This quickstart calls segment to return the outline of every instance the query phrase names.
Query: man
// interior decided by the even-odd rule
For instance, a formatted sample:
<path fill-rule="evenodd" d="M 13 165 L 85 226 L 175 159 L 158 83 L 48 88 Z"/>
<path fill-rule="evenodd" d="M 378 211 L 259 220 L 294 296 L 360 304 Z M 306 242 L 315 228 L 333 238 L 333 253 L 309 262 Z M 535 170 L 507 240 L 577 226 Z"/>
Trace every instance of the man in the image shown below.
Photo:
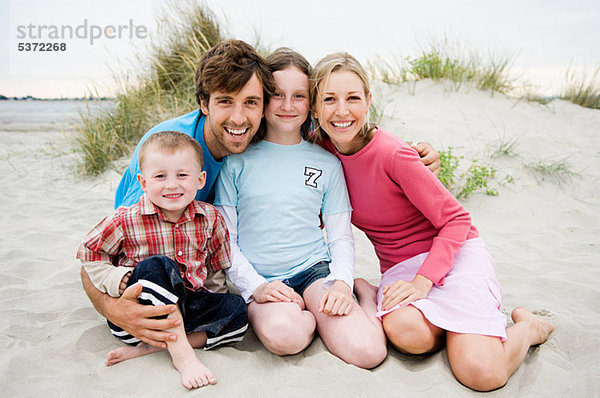
<path fill-rule="evenodd" d="M 214 183 L 222 164 L 222 159 L 229 154 L 243 152 L 252 141 L 257 139 L 256 135 L 263 116 L 263 109 L 276 89 L 276 85 L 265 61 L 252 47 L 243 41 L 229 40 L 220 43 L 207 51 L 200 60 L 196 74 L 196 95 L 200 110 L 163 122 L 149 130 L 140 142 L 116 192 L 115 207 L 132 205 L 138 201 L 143 192 L 137 181 L 138 167 L 138 151 L 142 142 L 154 133 L 167 130 L 181 131 L 192 136 L 201 144 L 204 154 L 204 170 L 206 174 L 206 185 L 196 196 L 197 200 L 212 202 L 214 195 Z M 145 306 L 138 303 L 141 286 L 135 285 L 128 288 L 121 297 L 114 298 L 96 288 L 82 266 L 81 279 L 85 290 L 97 311 L 107 319 L 127 332 L 146 343 L 157 347 L 166 348 L 166 341 L 176 341 L 176 335 L 163 331 L 176 327 L 180 321 L 172 319 L 154 319 L 176 311 L 175 305 L 157 306 Z M 416 147 L 425 162 L 434 172 L 439 168 L 439 157 L 430 145 L 420 144 Z"/>

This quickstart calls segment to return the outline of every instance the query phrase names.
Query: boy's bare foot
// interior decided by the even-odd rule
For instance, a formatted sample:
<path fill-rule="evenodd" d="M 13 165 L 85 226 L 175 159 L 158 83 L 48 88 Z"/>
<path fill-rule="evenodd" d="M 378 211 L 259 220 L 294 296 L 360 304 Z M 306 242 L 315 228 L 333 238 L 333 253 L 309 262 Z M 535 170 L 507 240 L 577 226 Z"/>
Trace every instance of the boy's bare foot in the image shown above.
<path fill-rule="evenodd" d="M 131 346 L 121 347 L 111 351 L 107 354 L 105 366 L 111 366 L 118 363 L 126 360 L 135 358 L 150 354 L 158 351 L 162 351 L 163 349 L 148 345 L 148 344 L 142 342 L 136 346 Z"/>
<path fill-rule="evenodd" d="M 538 334 L 536 339 L 532 345 L 538 345 L 544 343 L 547 339 L 549 335 L 553 332 L 554 326 L 550 323 L 539 317 L 534 315 L 531 311 L 526 308 L 522 307 L 517 307 L 512 311 L 511 318 L 516 325 L 519 322 L 526 322 L 530 323 L 532 327 L 534 327 Z"/>
<path fill-rule="evenodd" d="M 211 384 L 213 385 L 217 383 L 216 376 L 201 362 L 197 358 L 193 350 L 192 350 L 190 355 L 186 355 L 176 360 L 175 356 L 173 356 L 173 361 L 174 367 L 180 372 L 183 386 L 189 389 L 202 387 Z"/>

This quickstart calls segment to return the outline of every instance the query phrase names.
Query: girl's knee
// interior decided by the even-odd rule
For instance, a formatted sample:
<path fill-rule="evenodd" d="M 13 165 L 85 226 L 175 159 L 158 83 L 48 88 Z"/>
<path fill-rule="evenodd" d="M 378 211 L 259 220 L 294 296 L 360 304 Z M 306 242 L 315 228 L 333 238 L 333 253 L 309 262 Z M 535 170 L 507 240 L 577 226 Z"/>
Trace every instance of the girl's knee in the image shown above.
<path fill-rule="evenodd" d="M 303 317 L 304 313 L 293 316 L 280 314 L 280 316 L 274 316 L 267 319 L 261 319 L 260 326 L 253 323 L 253 327 L 257 332 L 260 339 L 268 350 L 278 355 L 291 355 L 299 353 L 307 347 L 314 337 L 315 323 Z"/>

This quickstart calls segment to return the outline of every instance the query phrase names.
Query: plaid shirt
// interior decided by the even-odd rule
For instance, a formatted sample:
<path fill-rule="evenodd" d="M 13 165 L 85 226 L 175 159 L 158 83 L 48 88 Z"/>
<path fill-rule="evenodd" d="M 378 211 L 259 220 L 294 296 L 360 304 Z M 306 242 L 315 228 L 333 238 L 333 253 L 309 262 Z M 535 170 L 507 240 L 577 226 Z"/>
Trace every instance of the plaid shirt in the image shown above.
<path fill-rule="evenodd" d="M 213 205 L 197 201 L 190 203 L 177 223 L 167 221 L 157 207 L 144 194 L 138 203 L 128 207 L 120 207 L 110 216 L 101 221 L 87 236 L 79 248 L 77 258 L 83 261 L 108 261 L 117 266 L 126 266 L 133 267 L 139 262 L 153 255 L 164 255 L 177 262 L 187 288 L 194 290 L 202 289 L 208 273 L 230 267 L 230 256 L 229 235 L 223 218 Z"/>

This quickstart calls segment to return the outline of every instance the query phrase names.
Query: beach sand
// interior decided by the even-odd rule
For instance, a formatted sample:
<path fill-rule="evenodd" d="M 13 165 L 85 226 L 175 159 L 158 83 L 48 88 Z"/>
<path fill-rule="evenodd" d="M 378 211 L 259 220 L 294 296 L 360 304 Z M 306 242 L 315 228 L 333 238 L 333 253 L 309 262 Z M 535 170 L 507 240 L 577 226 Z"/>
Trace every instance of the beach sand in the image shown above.
<path fill-rule="evenodd" d="M 509 174 L 515 182 L 499 188 L 498 197 L 478 193 L 462 201 L 494 256 L 503 293 L 502 310 L 508 315 L 515 306 L 526 306 L 557 326 L 547 343 L 531 349 L 522 365 L 503 388 L 488 394 L 494 397 L 585 397 L 597 395 L 600 390 L 600 288 L 600 112 L 557 100 L 545 106 L 473 90 L 454 91 L 442 85 L 423 82 L 398 88 L 379 86 L 374 95 L 391 117 L 383 120 L 381 126 L 407 140 L 428 140 L 439 150 L 452 146 L 455 154 L 496 166 L 499 176 Z M 165 351 L 105 368 L 105 353 L 121 344 L 111 336 L 102 317 L 93 308 L 81 286 L 75 253 L 81 239 L 99 220 L 112 211 L 113 195 L 121 174 L 113 171 L 91 180 L 74 176 L 76 158 L 69 148 L 69 135 L 58 132 L 0 132 L 0 383 L 2 396 L 95 397 L 132 396 L 190 397 Z M 318 336 L 303 353 L 282 358 L 267 352 L 250 329 L 242 343 L 208 352 L 197 350 L 198 357 L 218 375 L 219 383 L 193 392 L 194 396 L 229 397 L 349 397 L 432 396 L 449 397 L 480 396 L 457 382 L 451 372 L 445 351 L 418 357 L 404 356 L 390 347 L 387 359 L 374 370 L 357 369 L 329 354 Z M 378 265 L 369 242 L 356 230 L 357 276 L 378 284 Z M 565 160 L 579 176 L 560 183 L 538 177 L 523 165 L 538 162 L 550 163 Z M 513 139 L 516 143 L 513 155 L 489 159 L 494 147 Z"/>

